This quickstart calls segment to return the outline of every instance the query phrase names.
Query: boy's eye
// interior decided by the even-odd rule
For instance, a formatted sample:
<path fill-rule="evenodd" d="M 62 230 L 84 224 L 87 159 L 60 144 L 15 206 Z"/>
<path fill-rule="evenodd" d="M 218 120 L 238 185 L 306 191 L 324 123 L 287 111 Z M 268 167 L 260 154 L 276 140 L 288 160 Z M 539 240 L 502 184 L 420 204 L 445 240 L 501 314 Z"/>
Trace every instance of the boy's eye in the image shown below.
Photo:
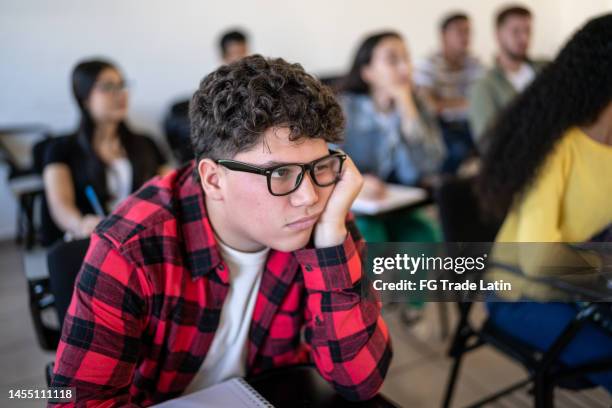
<path fill-rule="evenodd" d="M 289 168 L 277 168 L 279 169 L 275 169 L 272 173 L 272 177 L 279 178 L 285 178 L 290 176 L 292 172 L 291 171 Z"/>
<path fill-rule="evenodd" d="M 315 171 L 318 172 L 326 171 L 330 169 L 330 164 L 328 163 L 321 163 L 323 164 L 319 164 L 315 167 Z"/>

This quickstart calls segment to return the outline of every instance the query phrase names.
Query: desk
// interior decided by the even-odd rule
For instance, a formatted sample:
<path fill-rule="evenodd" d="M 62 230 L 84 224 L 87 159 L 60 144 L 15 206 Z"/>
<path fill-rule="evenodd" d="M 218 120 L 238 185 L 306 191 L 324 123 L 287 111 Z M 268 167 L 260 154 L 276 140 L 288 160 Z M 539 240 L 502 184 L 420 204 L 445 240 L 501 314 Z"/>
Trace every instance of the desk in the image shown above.
<path fill-rule="evenodd" d="M 305 365 L 272 370 L 251 378 L 247 378 L 247 382 L 265 398 L 276 407 L 280 408 L 291 407 L 319 407 L 324 408 L 329 407 L 337 408 L 348 407 L 389 408 L 398 406 L 380 394 L 370 400 L 361 402 L 351 402 L 344 399 L 320 376 L 314 367 Z"/>
<path fill-rule="evenodd" d="M 368 199 L 358 196 L 352 206 L 351 210 L 356 216 L 371 217 L 382 219 L 393 218 L 399 214 L 419 208 L 432 203 L 433 202 L 431 194 L 428 190 L 421 188 L 387 184 L 387 196 L 381 200 L 374 200 Z"/>

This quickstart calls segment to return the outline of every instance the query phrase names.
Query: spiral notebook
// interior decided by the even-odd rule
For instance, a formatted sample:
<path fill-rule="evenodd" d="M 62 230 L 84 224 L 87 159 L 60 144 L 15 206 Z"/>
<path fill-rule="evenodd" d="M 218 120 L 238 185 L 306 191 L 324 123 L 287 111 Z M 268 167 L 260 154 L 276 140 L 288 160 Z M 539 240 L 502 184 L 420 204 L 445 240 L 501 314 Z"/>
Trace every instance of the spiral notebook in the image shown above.
<path fill-rule="evenodd" d="M 242 378 L 235 378 L 219 384 L 214 385 L 200 391 L 155 405 L 156 408 L 200 408 L 204 407 L 217 408 L 235 408 L 273 408 L 273 405 L 263 397 Z"/>

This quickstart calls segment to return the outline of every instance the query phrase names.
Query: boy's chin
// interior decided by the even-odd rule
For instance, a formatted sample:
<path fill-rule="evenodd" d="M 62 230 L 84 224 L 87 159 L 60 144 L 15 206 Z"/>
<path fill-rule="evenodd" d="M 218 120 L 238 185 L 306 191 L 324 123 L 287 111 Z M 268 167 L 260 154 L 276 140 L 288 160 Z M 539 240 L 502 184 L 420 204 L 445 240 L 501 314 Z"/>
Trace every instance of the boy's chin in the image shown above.
<path fill-rule="evenodd" d="M 302 249 L 307 246 L 310 240 L 311 234 L 302 234 L 302 236 L 289 237 L 285 239 L 274 242 L 271 246 L 272 249 L 283 252 L 292 252 L 297 250 Z"/>

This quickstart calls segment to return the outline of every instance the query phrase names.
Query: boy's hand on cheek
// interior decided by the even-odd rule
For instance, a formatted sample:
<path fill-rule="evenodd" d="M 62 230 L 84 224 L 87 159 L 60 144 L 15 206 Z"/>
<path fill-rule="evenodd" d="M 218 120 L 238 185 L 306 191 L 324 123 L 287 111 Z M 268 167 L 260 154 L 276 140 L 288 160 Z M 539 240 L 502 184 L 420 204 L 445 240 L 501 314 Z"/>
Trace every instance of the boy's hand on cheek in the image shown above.
<path fill-rule="evenodd" d="M 320 248 L 335 246 L 343 243 L 346 237 L 347 231 L 345 223 L 347 215 L 353 202 L 361 190 L 363 183 L 363 178 L 350 157 L 347 156 L 340 179 L 336 184 L 324 210 L 315 227 L 314 232 L 314 241 L 315 247 Z"/>

